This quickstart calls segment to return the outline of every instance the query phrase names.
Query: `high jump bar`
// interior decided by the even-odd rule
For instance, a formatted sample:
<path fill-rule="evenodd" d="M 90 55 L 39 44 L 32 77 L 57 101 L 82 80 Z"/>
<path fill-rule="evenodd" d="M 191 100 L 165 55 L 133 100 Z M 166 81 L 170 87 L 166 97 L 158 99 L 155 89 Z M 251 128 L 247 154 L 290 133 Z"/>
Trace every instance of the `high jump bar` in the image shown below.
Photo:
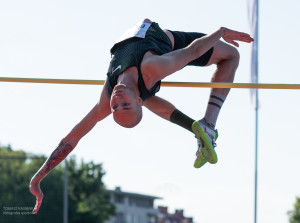
<path fill-rule="evenodd" d="M 300 89 L 300 84 L 281 84 L 259 83 L 231 83 L 217 82 L 219 83 L 211 82 L 162 82 L 160 86 L 173 87 L 191 87 L 214 88 L 241 88 L 264 89 Z M 103 80 L 93 80 L 71 79 L 54 79 L 32 78 L 27 78 L 5 77 L 0 77 L 0 82 L 8 82 L 31 83 L 37 83 L 66 84 L 89 85 L 103 85 L 105 81 Z"/>

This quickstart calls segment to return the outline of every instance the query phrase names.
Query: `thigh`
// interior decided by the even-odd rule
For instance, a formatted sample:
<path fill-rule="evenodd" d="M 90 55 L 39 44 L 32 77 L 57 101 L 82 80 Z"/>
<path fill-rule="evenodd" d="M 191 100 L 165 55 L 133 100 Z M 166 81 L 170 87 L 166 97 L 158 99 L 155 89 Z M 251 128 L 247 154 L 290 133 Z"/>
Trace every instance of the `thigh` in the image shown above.
<path fill-rule="evenodd" d="M 170 31 L 165 29 L 166 30 L 163 30 L 168 37 L 172 44 L 172 50 L 174 50 L 174 44 L 175 40 L 173 35 Z"/>
<path fill-rule="evenodd" d="M 203 37 L 207 35 L 206 34 L 197 32 L 188 32 L 174 31 L 170 31 L 172 35 L 174 38 L 174 45 L 173 50 L 176 50 L 184 48 L 188 46 L 195 40 Z M 210 48 L 207 52 L 202 55 L 194 60 L 189 62 L 187 65 L 187 66 L 191 65 L 192 66 L 206 66 L 207 62 L 208 63 L 213 52 L 213 48 Z"/>

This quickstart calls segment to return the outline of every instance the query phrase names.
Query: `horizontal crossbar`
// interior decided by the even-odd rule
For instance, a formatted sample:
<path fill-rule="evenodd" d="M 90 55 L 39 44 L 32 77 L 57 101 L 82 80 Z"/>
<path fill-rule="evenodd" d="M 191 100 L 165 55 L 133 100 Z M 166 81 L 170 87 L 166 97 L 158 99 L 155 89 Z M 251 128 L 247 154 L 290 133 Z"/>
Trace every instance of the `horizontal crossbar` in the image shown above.
<path fill-rule="evenodd" d="M 160 86 L 173 87 L 191 87 L 214 88 L 242 88 L 263 89 L 300 89 L 300 84 L 281 84 L 259 83 L 228 83 L 196 82 L 162 82 Z M 25 78 L 5 77 L 0 77 L 0 82 L 8 82 L 31 83 L 44 83 L 59 84 L 63 84 L 98 85 L 103 85 L 105 80 L 90 80 L 68 79 L 52 79 L 30 78 Z"/>

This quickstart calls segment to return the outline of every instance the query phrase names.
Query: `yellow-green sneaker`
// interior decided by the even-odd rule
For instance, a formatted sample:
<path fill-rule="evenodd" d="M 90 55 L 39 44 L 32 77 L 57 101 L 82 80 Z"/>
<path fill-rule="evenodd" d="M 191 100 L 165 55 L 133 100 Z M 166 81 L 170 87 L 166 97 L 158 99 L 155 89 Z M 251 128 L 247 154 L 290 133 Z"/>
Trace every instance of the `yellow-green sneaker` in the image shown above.
<path fill-rule="evenodd" d="M 212 164 L 216 164 L 218 160 L 217 155 L 214 148 L 216 147 L 216 143 L 215 142 L 218 136 L 218 131 L 210 128 L 211 127 L 206 126 L 202 121 L 195 121 L 192 125 L 192 129 L 197 139 L 198 143 L 198 147 L 196 155 L 197 155 L 197 159 L 195 161 L 194 166 L 195 168 L 199 168 L 204 165 L 207 161 Z"/>
<path fill-rule="evenodd" d="M 200 168 L 201 167 L 208 162 L 206 161 L 208 160 L 206 160 L 201 152 L 201 145 L 200 147 L 198 143 L 198 149 L 196 153 L 196 157 L 197 157 L 194 163 L 194 167 L 196 168 Z"/>

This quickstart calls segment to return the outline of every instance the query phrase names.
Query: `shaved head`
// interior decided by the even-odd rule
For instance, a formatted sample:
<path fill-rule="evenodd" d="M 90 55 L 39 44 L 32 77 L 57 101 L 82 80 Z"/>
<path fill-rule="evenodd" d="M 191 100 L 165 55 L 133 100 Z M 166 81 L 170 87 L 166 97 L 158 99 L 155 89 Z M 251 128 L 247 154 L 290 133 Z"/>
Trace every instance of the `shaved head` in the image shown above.
<path fill-rule="evenodd" d="M 132 128 L 134 127 L 141 121 L 142 117 L 142 109 L 143 101 L 139 96 L 137 92 L 136 92 L 131 88 L 123 84 L 119 84 L 114 87 L 110 102 L 111 111 L 112 111 L 115 122 L 124 127 L 128 128 Z"/>
<path fill-rule="evenodd" d="M 114 112 L 113 113 L 113 117 L 116 123 L 126 128 L 132 128 L 134 127 L 141 121 L 142 117 L 142 107 L 137 105 L 138 106 L 133 107 L 130 109 L 119 110 Z"/>

